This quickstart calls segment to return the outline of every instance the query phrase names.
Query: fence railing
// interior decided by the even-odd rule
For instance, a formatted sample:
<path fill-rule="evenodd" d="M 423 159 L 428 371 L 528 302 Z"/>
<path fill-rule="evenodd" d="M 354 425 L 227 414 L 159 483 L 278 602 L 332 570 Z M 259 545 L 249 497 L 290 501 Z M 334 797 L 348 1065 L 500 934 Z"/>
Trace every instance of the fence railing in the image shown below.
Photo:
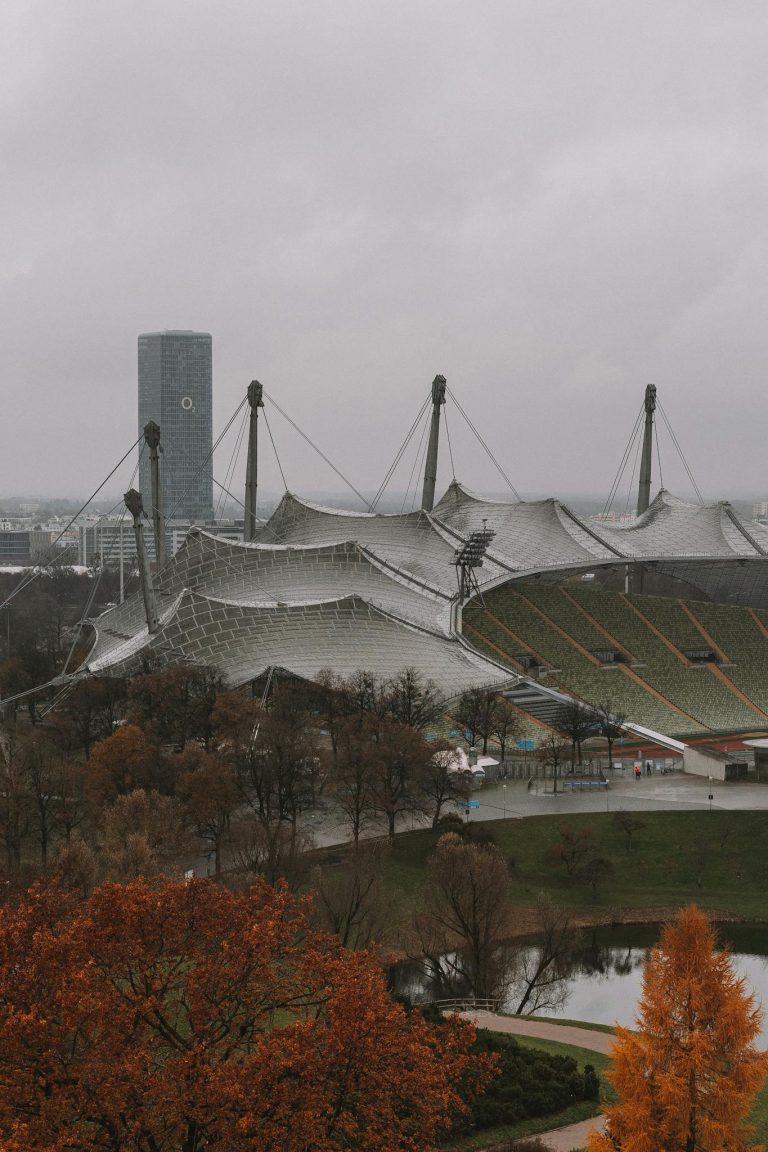
<path fill-rule="evenodd" d="M 497 998 L 490 998 L 460 997 L 451 999 L 439 1000 L 430 1002 L 431 1006 L 437 1007 L 442 1011 L 454 1012 L 473 1011 L 484 1011 L 498 1013 L 502 1002 Z"/>

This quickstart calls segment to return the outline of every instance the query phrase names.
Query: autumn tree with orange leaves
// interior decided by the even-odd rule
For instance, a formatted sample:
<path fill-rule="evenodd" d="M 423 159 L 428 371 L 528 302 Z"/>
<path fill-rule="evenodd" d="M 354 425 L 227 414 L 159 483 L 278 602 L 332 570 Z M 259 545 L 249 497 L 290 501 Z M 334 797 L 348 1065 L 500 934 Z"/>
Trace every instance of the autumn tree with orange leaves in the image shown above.
<path fill-rule="evenodd" d="M 621 1100 L 607 1109 L 608 1128 L 605 1134 L 592 1133 L 588 1145 L 589 1152 L 741 1152 L 753 1148 L 744 1119 L 768 1069 L 768 1056 L 753 1045 L 760 1031 L 761 1012 L 739 977 L 735 976 L 727 949 L 716 951 L 715 935 L 705 915 L 692 905 L 664 928 L 659 944 L 652 950 L 646 963 L 636 1033 L 618 1027 L 609 1076 Z"/>
<path fill-rule="evenodd" d="M 311 903 L 260 881 L 248 894 L 235 894 L 210 881 L 134 883 L 102 885 L 80 904 L 55 887 L 34 887 L 21 903 L 0 908 L 0 1146 L 4 1152 L 40 1152 L 69 1148 L 84 1152 L 254 1152 L 335 1152 L 344 1149 L 429 1151 L 462 1108 L 460 1093 L 480 1091 L 490 1075 L 489 1062 L 469 1052 L 474 1031 L 455 1019 L 435 1029 L 388 997 L 382 972 L 367 953 L 345 951 L 336 939 L 311 927 Z"/>

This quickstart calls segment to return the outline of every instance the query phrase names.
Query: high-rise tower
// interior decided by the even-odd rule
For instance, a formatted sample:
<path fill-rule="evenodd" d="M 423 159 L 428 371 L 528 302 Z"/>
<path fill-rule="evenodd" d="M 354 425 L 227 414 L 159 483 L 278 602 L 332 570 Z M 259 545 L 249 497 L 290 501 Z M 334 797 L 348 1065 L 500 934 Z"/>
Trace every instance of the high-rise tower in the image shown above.
<path fill-rule="evenodd" d="M 205 521 L 213 517 L 212 485 L 212 340 L 210 334 L 187 331 L 162 331 L 138 336 L 138 425 L 143 444 L 143 430 L 148 421 L 154 420 L 161 428 L 161 478 L 164 514 L 168 519 Z M 140 488 L 149 512 L 151 486 L 149 457 L 146 451 L 142 454 L 139 478 Z"/>

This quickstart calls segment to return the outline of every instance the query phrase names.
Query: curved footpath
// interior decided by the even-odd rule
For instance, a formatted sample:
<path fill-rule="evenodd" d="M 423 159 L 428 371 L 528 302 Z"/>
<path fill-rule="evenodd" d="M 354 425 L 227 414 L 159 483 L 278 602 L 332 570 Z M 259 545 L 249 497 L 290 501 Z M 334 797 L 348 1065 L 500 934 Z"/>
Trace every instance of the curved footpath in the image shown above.
<path fill-rule="evenodd" d="M 609 1055 L 615 1038 L 609 1033 L 567 1025 L 553 1024 L 527 1018 L 504 1016 L 485 1011 L 467 1011 L 459 1014 L 463 1017 L 469 1019 L 477 1026 L 489 1030 L 554 1041 Z M 588 1133 L 595 1127 L 602 1129 L 605 1117 L 600 1116 L 547 1132 L 538 1133 L 539 1138 L 545 1142 L 553 1152 L 568 1152 L 585 1147 Z"/>

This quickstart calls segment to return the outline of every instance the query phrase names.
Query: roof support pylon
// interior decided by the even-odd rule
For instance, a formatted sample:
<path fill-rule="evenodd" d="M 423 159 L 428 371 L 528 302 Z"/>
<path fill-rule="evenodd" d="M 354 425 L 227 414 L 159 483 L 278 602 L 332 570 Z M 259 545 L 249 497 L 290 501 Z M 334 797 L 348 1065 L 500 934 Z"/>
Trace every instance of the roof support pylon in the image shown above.
<path fill-rule="evenodd" d="M 640 515 L 648 509 L 650 502 L 653 436 L 654 414 L 656 406 L 656 385 L 648 384 L 645 391 L 645 424 L 638 493 L 637 514 Z"/>
<path fill-rule="evenodd" d="M 433 407 L 428 448 L 425 466 L 423 489 L 421 506 L 423 510 L 431 511 L 433 507 L 437 474 L 439 436 L 440 414 L 440 407 L 445 404 L 446 381 L 445 377 L 437 374 L 432 383 L 432 403 Z"/>
<path fill-rule="evenodd" d="M 150 451 L 151 490 L 153 530 L 154 534 L 156 565 L 158 571 L 164 567 L 166 559 L 165 538 L 165 520 L 162 505 L 162 493 L 160 481 L 159 450 L 161 431 L 159 426 L 153 421 L 149 421 L 144 428 L 144 439 Z"/>
<path fill-rule="evenodd" d="M 258 474 L 258 446 L 257 431 L 258 409 L 263 406 L 263 386 L 256 380 L 252 380 L 248 387 L 247 395 L 250 408 L 249 431 L 246 470 L 244 528 L 244 541 L 253 541 L 256 536 L 256 517 Z"/>
<path fill-rule="evenodd" d="M 142 520 L 144 513 L 142 497 L 140 492 L 130 489 L 124 496 L 124 502 L 133 519 L 135 539 L 140 581 L 144 603 L 148 630 L 151 635 L 159 630 L 159 623 L 153 586 L 146 549 Z"/>

